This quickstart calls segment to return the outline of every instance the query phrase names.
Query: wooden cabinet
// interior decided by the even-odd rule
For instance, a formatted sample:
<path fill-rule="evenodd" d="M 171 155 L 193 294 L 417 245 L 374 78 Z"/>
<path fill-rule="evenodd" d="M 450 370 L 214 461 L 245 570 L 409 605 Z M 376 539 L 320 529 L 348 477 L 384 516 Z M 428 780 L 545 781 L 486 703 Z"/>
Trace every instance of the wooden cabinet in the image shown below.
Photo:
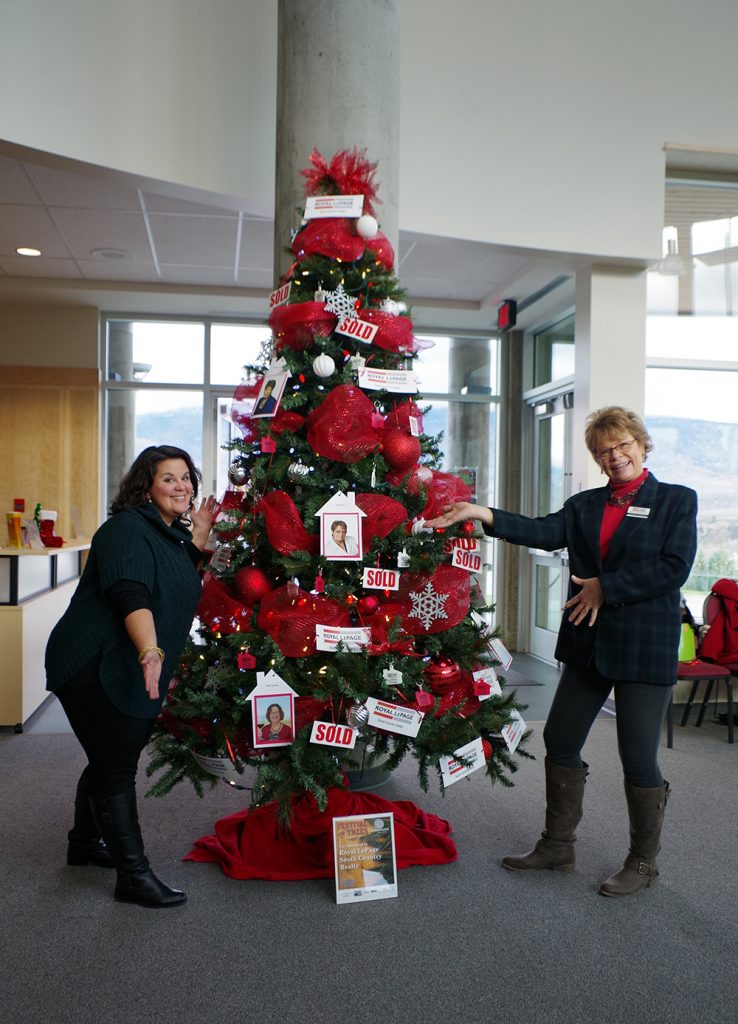
<path fill-rule="evenodd" d="M 74 592 L 90 545 L 90 541 L 77 541 L 61 548 L 37 551 L 0 548 L 0 695 L 0 726 L 12 726 L 21 731 L 24 724 L 48 696 L 45 686 L 44 653 L 49 634 L 66 609 Z"/>

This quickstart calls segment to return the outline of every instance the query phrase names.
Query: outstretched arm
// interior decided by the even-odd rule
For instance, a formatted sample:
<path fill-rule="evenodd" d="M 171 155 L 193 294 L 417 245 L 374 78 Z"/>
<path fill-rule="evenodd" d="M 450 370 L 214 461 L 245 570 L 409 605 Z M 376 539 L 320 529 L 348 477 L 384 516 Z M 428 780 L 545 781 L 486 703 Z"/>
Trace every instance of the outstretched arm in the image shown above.
<path fill-rule="evenodd" d="M 466 502 L 454 502 L 443 510 L 441 515 L 431 520 L 426 521 L 425 525 L 432 528 L 446 528 L 456 523 L 467 520 L 476 520 L 491 528 L 493 526 L 494 518 L 491 508 Z"/>

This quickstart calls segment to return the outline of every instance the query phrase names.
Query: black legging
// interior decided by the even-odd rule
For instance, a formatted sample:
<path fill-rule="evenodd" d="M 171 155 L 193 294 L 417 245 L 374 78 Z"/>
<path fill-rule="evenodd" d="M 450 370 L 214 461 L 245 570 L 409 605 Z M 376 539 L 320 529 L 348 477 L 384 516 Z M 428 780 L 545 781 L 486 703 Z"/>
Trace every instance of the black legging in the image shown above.
<path fill-rule="evenodd" d="M 99 681 L 99 662 L 99 656 L 56 692 L 72 728 L 90 763 L 84 772 L 90 796 L 97 798 L 111 797 L 134 787 L 140 754 L 147 744 L 153 730 L 155 719 L 134 718 L 119 711 L 104 693 Z"/>
<path fill-rule="evenodd" d="M 618 681 L 603 677 L 593 669 L 580 669 L 564 666 L 543 733 L 547 756 L 553 762 L 564 767 L 581 768 L 581 752 L 593 723 L 612 689 L 615 695 L 618 748 L 626 782 L 637 788 L 654 788 L 663 785 L 663 780 L 657 758 L 662 727 L 671 696 L 671 686 Z"/>

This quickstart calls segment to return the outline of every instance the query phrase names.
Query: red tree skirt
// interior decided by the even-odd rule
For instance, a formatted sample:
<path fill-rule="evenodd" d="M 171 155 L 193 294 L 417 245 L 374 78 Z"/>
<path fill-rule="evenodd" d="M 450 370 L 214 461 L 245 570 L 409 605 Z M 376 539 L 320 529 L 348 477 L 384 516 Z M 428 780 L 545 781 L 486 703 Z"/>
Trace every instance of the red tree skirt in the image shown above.
<path fill-rule="evenodd" d="M 394 812 L 394 821 L 397 868 L 454 862 L 457 858 L 457 850 L 450 836 L 451 824 L 436 815 L 428 814 L 409 801 L 390 801 L 371 793 L 362 793 L 333 787 L 328 790 L 328 803 L 325 811 L 320 811 L 313 796 L 309 793 L 294 799 L 291 830 L 286 830 L 277 823 L 275 802 L 238 812 L 216 821 L 215 834 L 198 839 L 184 860 L 218 863 L 226 876 L 236 879 L 286 880 L 334 877 L 334 860 L 332 819 L 340 816 Z"/>

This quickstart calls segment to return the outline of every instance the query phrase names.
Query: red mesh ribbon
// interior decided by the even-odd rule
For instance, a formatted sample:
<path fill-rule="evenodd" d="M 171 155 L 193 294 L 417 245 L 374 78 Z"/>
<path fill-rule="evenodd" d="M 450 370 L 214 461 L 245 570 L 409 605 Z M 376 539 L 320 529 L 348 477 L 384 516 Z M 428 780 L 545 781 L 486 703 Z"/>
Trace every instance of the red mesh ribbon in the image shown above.
<path fill-rule="evenodd" d="M 457 707 L 455 714 L 462 718 L 466 718 L 474 714 L 479 709 L 479 701 L 473 692 L 473 682 L 471 673 L 464 672 L 462 681 L 441 697 L 438 707 L 435 712 L 435 717 L 439 718 L 453 707 Z"/>
<path fill-rule="evenodd" d="M 308 301 L 274 307 L 267 320 L 275 338 L 277 351 L 286 346 L 296 352 L 310 345 L 317 336 L 329 337 L 338 321 L 336 315 L 326 310 L 323 302 Z"/>
<path fill-rule="evenodd" d="M 402 353 L 411 353 L 415 351 L 411 320 L 407 317 L 394 315 L 377 309 L 367 308 L 362 310 L 358 313 L 360 319 L 379 327 L 371 343 L 385 350 Z"/>
<path fill-rule="evenodd" d="M 322 194 L 364 195 L 364 212 L 374 215 L 373 201 L 382 202 L 376 198 L 378 184 L 373 179 L 378 164 L 365 158 L 366 149 L 359 150 L 356 146 L 351 150 L 342 150 L 333 155 L 329 163 L 316 148 L 312 151 L 309 159 L 312 166 L 302 170 L 301 175 L 306 179 L 305 192 L 307 196 Z"/>
<path fill-rule="evenodd" d="M 234 598 L 225 584 L 207 571 L 204 576 L 202 590 L 196 614 L 210 630 L 224 634 L 231 634 L 248 628 L 252 611 L 241 601 Z"/>
<path fill-rule="evenodd" d="M 380 231 L 375 237 L 365 241 L 366 248 L 374 253 L 378 262 L 388 270 L 392 270 L 395 256 L 393 248 L 387 237 Z"/>
<path fill-rule="evenodd" d="M 407 511 L 401 503 L 383 495 L 358 493 L 356 497 L 356 503 L 365 514 L 362 523 L 362 547 L 365 552 L 369 550 L 373 538 L 383 538 L 387 536 L 398 526 L 405 522 L 408 517 Z"/>
<path fill-rule="evenodd" d="M 426 490 L 426 504 L 420 515 L 427 521 L 440 515 L 445 507 L 453 502 L 470 500 L 472 492 L 470 486 L 460 478 L 455 475 L 432 470 L 432 481 Z"/>
<path fill-rule="evenodd" d="M 399 471 L 387 474 L 386 479 L 392 486 L 403 486 L 413 495 L 420 493 L 421 488 L 425 488 L 426 504 L 419 516 L 427 521 L 440 515 L 445 507 L 457 501 L 470 501 L 472 488 L 457 476 L 433 470 L 420 466 L 410 473 Z"/>
<path fill-rule="evenodd" d="M 241 383 L 235 389 L 230 409 L 230 417 L 233 423 L 237 426 L 243 435 L 244 441 L 249 442 L 255 440 L 259 435 L 256 424 L 250 417 L 256 399 L 260 390 L 263 378 L 252 384 Z"/>
<path fill-rule="evenodd" d="M 291 250 L 298 260 L 313 255 L 320 255 L 350 263 L 361 258 L 365 250 L 365 241 L 354 233 L 354 221 L 343 218 L 316 218 L 308 222 L 295 237 L 292 243 Z"/>
<path fill-rule="evenodd" d="M 470 601 L 470 574 L 464 570 L 443 564 L 432 574 L 403 572 L 400 577 L 400 589 L 382 602 L 381 613 L 390 623 L 397 615 L 401 616 L 403 629 L 409 634 L 424 635 L 446 631 L 461 622 L 468 612 Z M 417 598 L 413 599 L 410 594 L 417 594 Z M 430 593 L 426 590 L 430 583 Z"/>
<path fill-rule="evenodd" d="M 344 384 L 333 389 L 322 403 L 309 414 L 307 421 L 307 440 L 314 452 L 319 455 L 346 464 L 354 464 L 381 447 L 380 434 L 371 426 L 371 419 L 374 408 L 369 398 L 358 388 L 352 385 Z"/>
<path fill-rule="evenodd" d="M 311 594 L 292 584 L 287 584 L 266 595 L 261 602 L 258 623 L 259 628 L 268 633 L 286 657 L 305 657 L 316 653 L 316 643 L 315 628 L 317 624 L 337 626 L 349 626 L 349 613 L 345 605 L 324 596 Z"/>
<path fill-rule="evenodd" d="M 299 732 L 304 726 L 309 725 L 323 716 L 330 706 L 331 701 L 319 700 L 311 696 L 304 696 L 295 698 L 295 733 Z"/>
<path fill-rule="evenodd" d="M 284 431 L 295 433 L 305 422 L 305 417 L 298 413 L 287 411 L 280 406 L 275 415 L 268 420 L 268 428 L 270 433 L 274 435 L 279 435 Z"/>
<path fill-rule="evenodd" d="M 419 431 L 422 435 L 424 429 L 423 424 L 423 415 L 420 409 L 413 400 L 408 400 L 403 402 L 395 404 L 393 408 L 388 412 L 385 422 L 385 429 L 400 428 L 411 434 L 410 427 L 410 417 L 414 417 L 417 422 Z"/>
<path fill-rule="evenodd" d="M 295 551 L 305 551 L 316 554 L 319 549 L 319 536 L 308 532 L 304 526 L 298 510 L 290 496 L 284 491 L 272 491 L 264 496 L 256 507 L 256 511 L 264 516 L 268 539 L 273 548 L 282 554 L 288 555 Z"/>
<path fill-rule="evenodd" d="M 456 708 L 456 716 L 463 718 L 469 717 L 479 709 L 479 702 L 473 691 L 473 681 L 471 672 L 463 672 L 461 680 L 450 689 L 440 698 L 438 706 L 434 712 L 434 718 L 440 718 L 452 708 Z M 411 701 L 396 699 L 397 703 L 415 710 L 428 713 L 428 709 L 420 707 L 415 699 Z"/>
<path fill-rule="evenodd" d="M 374 794 L 331 787 L 328 791 L 328 801 L 325 811 L 320 810 L 312 794 L 306 793 L 294 798 L 289 832 L 279 827 L 276 804 L 272 802 L 237 812 L 215 822 L 215 834 L 199 838 L 184 859 L 203 863 L 217 863 L 228 878 L 283 880 L 334 877 L 333 818 L 339 816 L 362 815 L 369 816 L 393 813 L 397 868 L 454 862 L 457 858 L 455 844 L 450 837 L 451 827 L 446 820 L 425 812 L 410 801 L 390 801 Z"/>

